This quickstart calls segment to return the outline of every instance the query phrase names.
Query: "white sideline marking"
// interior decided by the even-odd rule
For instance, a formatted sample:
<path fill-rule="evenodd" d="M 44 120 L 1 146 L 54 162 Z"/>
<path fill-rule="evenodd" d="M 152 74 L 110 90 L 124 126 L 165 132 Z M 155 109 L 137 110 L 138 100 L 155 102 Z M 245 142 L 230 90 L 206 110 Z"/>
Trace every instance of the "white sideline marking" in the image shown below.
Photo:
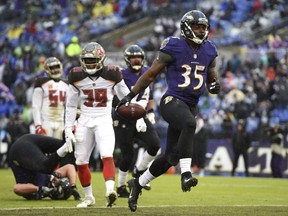
<path fill-rule="evenodd" d="M 31 207 L 29 208 L 0 208 L 0 212 L 2 210 L 34 210 L 32 209 L 38 210 L 42 210 L 65 209 L 80 209 L 76 207 L 35 207 Z M 209 207 L 288 207 L 288 203 L 287 205 L 212 205 Z M 195 206 L 191 205 L 177 205 L 173 206 L 169 205 L 159 205 L 155 206 L 151 205 L 147 206 L 141 206 L 140 204 L 139 208 L 155 208 L 174 207 L 208 207 L 205 205 L 199 205 Z M 98 209 L 107 209 L 107 207 L 105 206 L 93 206 L 91 207 L 87 207 L 87 209 L 91 209 L 93 208 Z M 113 208 L 127 208 L 128 210 L 128 206 L 113 206 Z"/>

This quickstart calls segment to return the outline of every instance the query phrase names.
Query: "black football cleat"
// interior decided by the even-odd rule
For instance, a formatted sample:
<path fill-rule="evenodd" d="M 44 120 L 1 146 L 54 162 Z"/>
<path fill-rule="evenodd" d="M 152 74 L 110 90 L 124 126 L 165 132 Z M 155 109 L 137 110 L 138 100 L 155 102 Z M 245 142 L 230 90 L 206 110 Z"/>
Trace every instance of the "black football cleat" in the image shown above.
<path fill-rule="evenodd" d="M 187 192 L 191 190 L 191 187 L 195 187 L 197 185 L 198 181 L 196 178 L 192 177 L 192 175 L 190 176 L 182 176 L 181 179 L 181 184 L 182 190 L 183 192 Z"/>
<path fill-rule="evenodd" d="M 121 185 L 123 186 L 117 187 L 116 193 L 117 191 L 118 197 L 124 198 L 128 198 L 129 196 L 129 192 L 127 190 L 126 185 Z"/>
<path fill-rule="evenodd" d="M 130 189 L 130 194 L 128 200 L 128 205 L 131 211 L 134 212 L 137 210 L 137 204 L 139 196 L 142 192 L 142 188 L 137 181 L 139 180 L 137 179 L 132 179 L 128 181 L 128 185 Z"/>

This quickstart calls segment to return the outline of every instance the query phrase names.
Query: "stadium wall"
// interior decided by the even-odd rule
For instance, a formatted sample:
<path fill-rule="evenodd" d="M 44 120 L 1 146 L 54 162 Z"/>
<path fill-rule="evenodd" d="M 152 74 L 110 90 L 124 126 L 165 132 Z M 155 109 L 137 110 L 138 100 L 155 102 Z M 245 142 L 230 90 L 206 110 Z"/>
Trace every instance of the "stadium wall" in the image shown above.
<path fill-rule="evenodd" d="M 233 155 L 231 140 L 229 139 L 210 139 L 207 147 L 208 151 L 206 154 L 206 172 L 208 172 L 212 175 L 230 175 L 232 170 L 234 153 Z M 270 146 L 268 142 L 261 143 L 261 145 L 255 141 L 249 149 L 249 172 L 251 176 L 261 176 L 266 177 L 272 176 L 271 173 L 270 163 L 271 161 L 271 150 Z M 239 176 L 244 175 L 244 161 L 241 155 L 239 159 L 238 168 L 237 167 L 236 172 Z M 288 176 L 288 157 L 287 159 L 288 149 L 285 147 L 285 162 L 283 174 L 286 179 Z"/>

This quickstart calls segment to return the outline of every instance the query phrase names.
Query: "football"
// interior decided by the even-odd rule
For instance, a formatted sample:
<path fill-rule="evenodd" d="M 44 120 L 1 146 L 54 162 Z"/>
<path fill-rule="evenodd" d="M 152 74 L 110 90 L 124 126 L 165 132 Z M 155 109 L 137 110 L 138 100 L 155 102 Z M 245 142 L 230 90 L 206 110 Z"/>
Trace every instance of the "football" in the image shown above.
<path fill-rule="evenodd" d="M 124 118 L 128 120 L 137 120 L 145 116 L 146 115 L 146 111 L 141 105 L 134 103 L 129 103 L 129 105 L 128 106 L 124 105 L 124 104 L 119 107 L 118 107 L 117 111 L 118 115 L 119 115 Z"/>

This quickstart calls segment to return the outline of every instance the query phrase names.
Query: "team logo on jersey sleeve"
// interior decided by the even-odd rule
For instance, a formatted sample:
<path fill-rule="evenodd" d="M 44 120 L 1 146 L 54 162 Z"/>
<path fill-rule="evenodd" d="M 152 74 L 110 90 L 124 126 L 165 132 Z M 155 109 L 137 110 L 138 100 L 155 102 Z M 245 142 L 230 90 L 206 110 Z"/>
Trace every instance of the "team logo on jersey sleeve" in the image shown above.
<path fill-rule="evenodd" d="M 166 104 L 172 101 L 173 100 L 173 96 L 168 96 L 164 99 L 165 103 Z"/>
<path fill-rule="evenodd" d="M 169 38 L 166 38 L 166 39 L 162 41 L 160 49 L 162 49 L 168 44 L 169 40 Z"/>

